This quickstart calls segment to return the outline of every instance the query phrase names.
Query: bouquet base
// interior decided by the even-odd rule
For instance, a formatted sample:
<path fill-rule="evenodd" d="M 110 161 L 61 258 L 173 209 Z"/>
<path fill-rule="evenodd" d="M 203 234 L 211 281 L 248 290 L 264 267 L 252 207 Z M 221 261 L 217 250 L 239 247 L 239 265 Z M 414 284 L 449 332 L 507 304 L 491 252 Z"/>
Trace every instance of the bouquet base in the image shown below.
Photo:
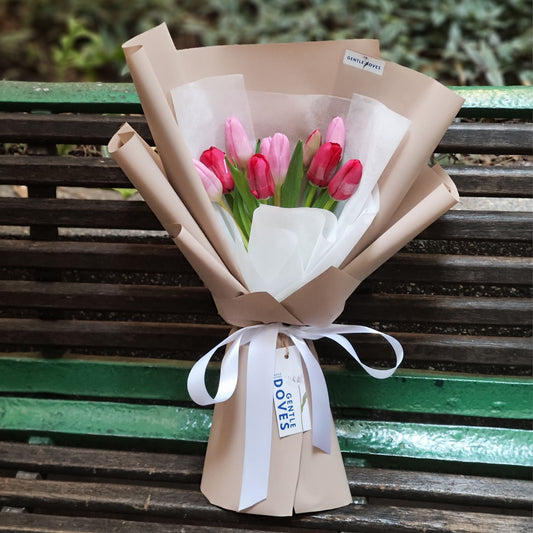
<path fill-rule="evenodd" d="M 239 512 L 276 516 L 289 516 L 295 513 L 315 512 L 349 505 L 352 500 L 334 426 L 331 421 L 332 447 L 330 455 L 312 446 L 312 431 L 280 438 L 273 419 L 272 444 L 267 499 Z M 229 400 L 215 405 L 212 426 L 207 449 L 201 486 L 201 491 L 212 504 L 230 510 L 239 511 L 244 454 L 246 377 L 247 347 L 242 347 L 239 359 L 239 378 L 236 390 Z"/>

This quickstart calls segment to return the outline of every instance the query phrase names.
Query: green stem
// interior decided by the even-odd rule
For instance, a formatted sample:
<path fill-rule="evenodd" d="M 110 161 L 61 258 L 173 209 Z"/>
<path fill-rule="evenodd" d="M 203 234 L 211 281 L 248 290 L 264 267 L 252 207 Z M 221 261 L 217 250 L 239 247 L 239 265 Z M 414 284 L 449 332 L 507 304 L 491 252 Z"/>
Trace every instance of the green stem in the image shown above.
<path fill-rule="evenodd" d="M 304 207 L 311 207 L 315 195 L 318 188 L 314 185 L 310 183 L 309 182 L 309 187 L 306 193 L 306 195 L 304 203 Z"/>
<path fill-rule="evenodd" d="M 246 248 L 247 250 L 249 240 L 245 233 L 238 222 L 235 218 L 234 215 L 227 205 L 222 198 L 218 203 L 231 217 L 234 220 L 236 225 L 239 230 L 241 237 Z"/>
<path fill-rule="evenodd" d="M 276 185 L 275 188 L 274 201 L 274 205 L 277 206 L 281 206 L 281 187 L 280 185 Z"/>
<path fill-rule="evenodd" d="M 323 207 L 323 209 L 333 211 L 334 208 L 336 204 L 336 200 L 334 198 L 330 197 L 326 202 Z"/>

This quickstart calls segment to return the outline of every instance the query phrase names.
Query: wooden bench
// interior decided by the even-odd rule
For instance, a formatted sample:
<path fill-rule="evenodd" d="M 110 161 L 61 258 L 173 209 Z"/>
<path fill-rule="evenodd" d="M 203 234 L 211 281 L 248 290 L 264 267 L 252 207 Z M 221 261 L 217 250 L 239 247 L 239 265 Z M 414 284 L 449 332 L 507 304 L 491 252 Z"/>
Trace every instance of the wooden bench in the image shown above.
<path fill-rule="evenodd" d="M 495 154 L 496 160 L 458 156 L 457 164 L 445 166 L 468 202 L 482 196 L 482 210 L 457 209 L 446 214 L 370 277 L 350 299 L 339 322 L 368 325 L 393 334 L 405 346 L 405 363 L 392 379 L 377 381 L 362 373 L 329 343 L 318 342 L 354 501 L 352 506 L 333 511 L 280 519 L 239 515 L 209 505 L 198 489 L 212 411 L 191 404 L 184 384 L 192 363 L 227 334 L 208 293 L 144 203 L 115 197 L 95 199 L 89 190 L 131 187 L 116 164 L 99 151 L 126 118 L 150 142 L 150 138 L 132 84 L 55 84 L 0 82 L 0 141 L 5 144 L 0 163 L 0 437 L 0 532 L 50 532 L 291 531 L 296 529 L 371 532 L 527 532 L 531 527 L 533 444 L 530 429 L 532 399 L 531 364 L 531 212 L 513 208 L 531 195 L 532 165 L 521 156 L 532 153 L 532 88 L 457 88 L 467 99 L 459 120 L 450 127 L 437 152 L 443 154 Z M 390 355 L 378 339 L 351 337 L 366 362 L 386 363 Z M 12 186 L 27 186 L 27 198 L 12 193 Z M 78 145 L 77 156 L 63 156 L 67 145 Z M 504 201 L 513 201 L 512 209 L 500 209 Z"/>

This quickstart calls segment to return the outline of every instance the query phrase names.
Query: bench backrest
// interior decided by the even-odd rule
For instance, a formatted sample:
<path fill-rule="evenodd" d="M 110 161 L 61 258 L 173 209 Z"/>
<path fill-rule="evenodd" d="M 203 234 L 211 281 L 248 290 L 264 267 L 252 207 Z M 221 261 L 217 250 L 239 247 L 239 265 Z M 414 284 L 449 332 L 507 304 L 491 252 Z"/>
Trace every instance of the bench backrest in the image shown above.
<path fill-rule="evenodd" d="M 143 201 L 125 200 L 111 189 L 132 187 L 121 171 L 101 148 L 126 119 L 150 142 L 150 136 L 132 84 L 44 84 L 0 82 L 0 139 L 5 151 L 0 157 L 0 407 L 0 435 L 87 444 L 102 441 L 106 446 L 134 444 L 146 449 L 201 451 L 208 437 L 211 411 L 193 407 L 185 389 L 186 376 L 193 362 L 228 334 L 229 328 L 219 319 L 209 294 Z M 341 447 L 348 459 L 372 464 L 465 472 L 509 472 L 526 477 L 533 460 L 529 423 L 532 402 L 531 363 L 531 212 L 519 206 L 531 196 L 532 167 L 521 160 L 532 151 L 532 88 L 461 88 L 468 102 L 438 147 L 436 156 L 456 182 L 466 205 L 443 216 L 370 277 L 352 296 L 338 322 L 368 325 L 393 334 L 403 343 L 407 359 L 393 378 L 379 382 L 362 373 L 329 343 L 316 343 L 327 379 Z M 351 338 L 364 361 L 379 364 L 392 358 L 386 346 L 376 338 Z M 62 155 L 75 147 L 75 155 Z M 216 367 L 208 378 L 216 378 Z"/>

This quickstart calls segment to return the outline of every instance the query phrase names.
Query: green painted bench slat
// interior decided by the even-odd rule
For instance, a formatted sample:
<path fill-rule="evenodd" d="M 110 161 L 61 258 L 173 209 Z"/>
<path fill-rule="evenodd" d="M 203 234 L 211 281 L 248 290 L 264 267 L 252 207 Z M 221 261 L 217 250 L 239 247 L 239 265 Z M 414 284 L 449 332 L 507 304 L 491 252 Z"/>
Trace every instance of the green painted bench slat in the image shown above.
<path fill-rule="evenodd" d="M 60 439 L 62 435 L 107 438 L 142 439 L 156 443 L 160 442 L 176 451 L 191 444 L 195 445 L 195 451 L 201 451 L 208 438 L 212 412 L 208 410 L 162 405 L 133 404 L 118 402 L 94 401 L 74 401 L 12 397 L 0 397 L 0 416 L 3 432 L 20 432 L 50 436 L 53 440 Z M 402 458 L 524 467 L 533 467 L 533 432 L 521 429 L 428 424 L 400 422 L 337 419 L 335 423 L 342 453 L 360 456 L 393 456 Z"/>
<path fill-rule="evenodd" d="M 324 370 L 333 407 L 367 409 L 499 418 L 503 411 L 508 419 L 530 419 L 533 400 L 533 382 L 528 378 L 493 376 L 479 376 L 411 370 L 400 370 L 388 380 L 377 380 L 362 372 L 326 366 Z M 116 360 L 53 359 L 3 356 L 2 361 L 2 373 L 0 377 L 0 390 L 6 392 L 43 393 L 97 397 L 159 400 L 177 402 L 190 402 L 186 387 L 187 375 L 193 363 L 183 362 Z M 215 368 L 209 371 L 207 380 L 208 386 L 215 386 L 218 370 Z"/>
<path fill-rule="evenodd" d="M 133 83 L 58 83 L 36 82 L 11 82 L 0 81 L 0 110 L 19 111 L 34 111 L 65 112 L 74 110 L 78 112 L 143 113 Z M 449 87 L 466 99 L 462 112 L 462 116 L 485 116 L 489 113 L 495 116 L 515 116 L 530 117 L 530 111 L 533 107 L 533 86 L 485 87 L 453 87 Z"/>

